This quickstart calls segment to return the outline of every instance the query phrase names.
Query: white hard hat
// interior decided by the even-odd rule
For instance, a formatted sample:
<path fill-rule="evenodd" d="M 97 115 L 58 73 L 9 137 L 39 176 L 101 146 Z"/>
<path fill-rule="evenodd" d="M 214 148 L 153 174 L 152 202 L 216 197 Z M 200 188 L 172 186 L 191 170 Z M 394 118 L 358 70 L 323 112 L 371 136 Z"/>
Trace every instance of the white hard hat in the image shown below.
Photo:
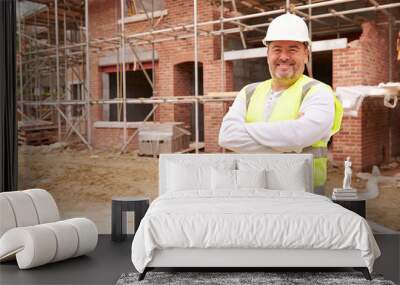
<path fill-rule="evenodd" d="M 265 46 L 267 43 L 272 41 L 287 40 L 292 41 L 305 42 L 310 43 L 309 33 L 308 28 L 306 24 L 302 18 L 296 15 L 290 13 L 286 13 L 279 16 L 273 20 L 270 24 L 265 37 L 262 41 Z"/>

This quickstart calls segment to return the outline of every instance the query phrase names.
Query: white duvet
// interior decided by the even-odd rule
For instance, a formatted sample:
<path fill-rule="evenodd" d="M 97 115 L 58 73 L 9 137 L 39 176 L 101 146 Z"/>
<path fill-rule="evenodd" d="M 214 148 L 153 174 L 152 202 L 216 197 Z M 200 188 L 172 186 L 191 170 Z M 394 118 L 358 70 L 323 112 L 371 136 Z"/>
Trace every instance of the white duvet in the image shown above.
<path fill-rule="evenodd" d="M 132 246 L 132 261 L 136 269 L 141 273 L 152 258 L 155 249 L 176 248 L 250 248 L 331 249 L 359 249 L 367 267 L 372 271 L 374 260 L 381 254 L 367 222 L 358 215 L 334 203 L 325 197 L 305 192 L 274 191 L 250 189 L 231 192 L 207 193 L 194 191 L 176 192 L 167 193 L 154 200 L 142 221 L 135 235 Z"/>

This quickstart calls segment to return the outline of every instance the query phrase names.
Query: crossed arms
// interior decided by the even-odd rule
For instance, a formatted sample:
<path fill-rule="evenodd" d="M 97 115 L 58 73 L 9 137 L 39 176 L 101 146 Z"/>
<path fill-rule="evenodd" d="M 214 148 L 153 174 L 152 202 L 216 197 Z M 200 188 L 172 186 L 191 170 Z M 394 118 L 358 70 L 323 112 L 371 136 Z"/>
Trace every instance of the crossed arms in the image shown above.
<path fill-rule="evenodd" d="M 243 88 L 228 111 L 224 118 L 220 129 L 219 138 L 219 145 L 237 152 L 248 153 L 283 152 L 301 152 L 303 148 L 307 147 L 319 140 L 329 140 L 334 118 L 334 99 L 331 93 L 324 89 L 316 91 L 306 96 L 299 111 L 302 115 L 294 120 L 274 122 L 265 122 L 245 123 L 246 103 L 243 94 L 245 89 Z"/>

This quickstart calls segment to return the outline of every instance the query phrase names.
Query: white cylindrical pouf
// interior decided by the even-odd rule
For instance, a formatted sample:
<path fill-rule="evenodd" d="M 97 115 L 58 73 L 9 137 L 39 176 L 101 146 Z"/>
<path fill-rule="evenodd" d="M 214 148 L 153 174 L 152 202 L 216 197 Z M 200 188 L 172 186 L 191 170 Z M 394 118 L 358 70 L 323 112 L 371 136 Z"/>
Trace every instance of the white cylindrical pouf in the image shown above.
<path fill-rule="evenodd" d="M 39 223 L 37 213 L 34 205 L 32 200 L 29 195 L 21 191 L 15 191 L 13 192 L 3 192 L 2 195 L 4 197 L 9 201 L 14 213 L 17 227 L 22 227 L 36 225 Z"/>
<path fill-rule="evenodd" d="M 41 189 L 31 189 L 23 191 L 23 192 L 29 195 L 34 203 L 39 220 L 39 224 L 54 222 L 60 220 L 59 212 L 56 203 L 54 199 L 48 191 Z"/>
<path fill-rule="evenodd" d="M 2 247 L 1 251 L 7 251 L 12 254 L 16 252 L 16 257 L 18 265 L 20 269 L 26 269 L 42 265 L 51 262 L 56 253 L 57 245 L 56 237 L 53 231 L 49 228 L 38 225 L 29 227 L 15 228 L 10 230 L 5 233 L 0 240 L 1 247 Z"/>
<path fill-rule="evenodd" d="M 75 227 L 78 233 L 79 244 L 78 245 L 78 249 L 75 254 L 74 257 L 85 254 L 95 249 L 97 245 L 98 237 L 98 233 L 96 225 L 90 220 L 85 218 L 74 218 L 63 221 L 70 224 Z"/>
<path fill-rule="evenodd" d="M 53 231 L 56 237 L 57 243 L 57 247 L 56 254 L 50 262 L 55 262 L 73 257 L 78 247 L 78 234 L 74 227 L 70 224 L 63 221 L 58 221 L 58 222 L 43 224 L 42 227 L 47 227 Z"/>
<path fill-rule="evenodd" d="M 10 229 L 15 228 L 16 226 L 16 222 L 14 213 L 10 203 L 6 197 L 2 196 L 2 192 L 0 195 L 0 237 L 6 232 Z"/>

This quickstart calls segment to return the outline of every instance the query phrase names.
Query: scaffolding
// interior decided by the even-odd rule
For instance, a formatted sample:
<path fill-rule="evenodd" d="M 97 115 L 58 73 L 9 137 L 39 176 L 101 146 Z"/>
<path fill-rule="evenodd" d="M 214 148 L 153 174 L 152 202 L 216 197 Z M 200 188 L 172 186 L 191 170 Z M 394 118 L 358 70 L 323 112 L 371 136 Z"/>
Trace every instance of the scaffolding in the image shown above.
<path fill-rule="evenodd" d="M 118 116 L 123 122 L 123 142 L 121 152 L 126 152 L 128 146 L 137 135 L 138 131 L 128 136 L 127 125 L 127 104 L 152 104 L 153 108 L 142 122 L 148 121 L 161 104 L 193 104 L 195 112 L 195 150 L 199 152 L 199 104 L 218 101 L 224 102 L 233 100 L 235 93 L 226 93 L 225 68 L 225 44 L 227 37 L 238 37 L 244 49 L 260 41 L 272 18 L 288 11 L 303 17 L 309 24 L 310 38 L 317 36 L 339 37 L 341 33 L 360 31 L 360 23 L 378 11 L 383 12 L 387 19 L 388 30 L 389 48 L 389 74 L 392 75 L 392 34 L 394 26 L 400 24 L 391 11 L 400 7 L 399 1 L 311 0 L 306 1 L 250 0 L 203 0 L 219 10 L 219 19 L 204 21 L 198 21 L 198 0 L 193 0 L 193 22 L 170 25 L 163 23 L 163 14 L 154 7 L 154 0 L 114 0 L 119 7 L 119 19 L 109 25 L 117 25 L 116 33 L 108 37 L 96 38 L 91 35 L 89 28 L 89 0 L 35 0 L 29 1 L 19 0 L 17 5 L 18 31 L 18 111 L 21 121 L 40 120 L 51 120 L 57 127 L 58 141 L 67 141 L 74 132 L 88 148 L 92 149 L 92 130 L 93 126 L 91 113 L 93 106 L 117 104 Z M 156 85 L 155 58 L 155 45 L 163 42 L 184 40 L 193 38 L 194 60 L 194 96 L 158 96 Z M 220 61 L 221 87 L 213 96 L 199 96 L 199 40 L 207 37 L 218 37 L 220 41 Z M 107 51 L 115 51 L 117 55 L 117 97 L 113 99 L 94 99 L 91 95 L 91 69 L 92 57 Z M 126 52 L 128 46 L 134 57 L 134 67 L 139 66 L 152 89 L 152 98 L 127 98 L 126 73 Z M 126 9 L 137 11 L 139 4 L 148 24 L 146 31 L 134 32 L 126 30 Z M 146 70 L 137 50 L 140 47 L 151 47 L 151 55 L 152 77 Z M 150 4 L 151 10 L 146 9 L 144 1 Z M 94 6 L 95 2 L 91 0 L 90 5 Z M 312 74 L 311 67 L 307 71 Z"/>

